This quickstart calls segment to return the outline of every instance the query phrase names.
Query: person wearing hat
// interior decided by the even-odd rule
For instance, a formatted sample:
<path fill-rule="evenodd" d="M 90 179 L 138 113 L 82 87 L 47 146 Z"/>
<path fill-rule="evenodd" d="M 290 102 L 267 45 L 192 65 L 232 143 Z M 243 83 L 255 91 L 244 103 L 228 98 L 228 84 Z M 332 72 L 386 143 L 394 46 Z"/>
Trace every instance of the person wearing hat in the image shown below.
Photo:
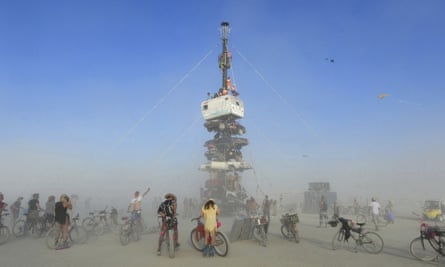
<path fill-rule="evenodd" d="M 201 210 L 201 217 L 204 217 L 205 221 L 204 225 L 205 235 L 205 246 L 203 252 L 203 256 L 214 256 L 214 249 L 215 239 L 217 228 L 217 216 L 220 213 L 217 205 L 216 204 L 214 199 L 210 198 L 203 206 Z"/>
<path fill-rule="evenodd" d="M 178 224 L 176 215 L 177 203 L 177 199 L 175 195 L 171 193 L 167 193 L 164 197 L 165 199 L 160 205 L 157 212 L 162 218 L 162 224 L 159 238 L 158 243 L 157 255 L 161 255 L 161 246 L 164 239 L 164 236 L 167 231 L 167 220 L 173 220 L 174 224 L 174 232 L 175 248 L 179 248 L 180 245 L 178 241 Z"/>

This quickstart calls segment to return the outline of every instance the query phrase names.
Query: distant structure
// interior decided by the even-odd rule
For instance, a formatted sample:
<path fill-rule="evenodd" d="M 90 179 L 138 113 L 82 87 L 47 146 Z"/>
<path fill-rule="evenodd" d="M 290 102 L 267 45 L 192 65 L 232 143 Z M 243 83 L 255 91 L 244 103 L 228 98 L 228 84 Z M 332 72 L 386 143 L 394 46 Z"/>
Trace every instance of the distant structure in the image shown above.
<path fill-rule="evenodd" d="M 251 164 L 244 161 L 241 149 L 248 144 L 248 139 L 239 137 L 246 132 L 245 127 L 241 125 L 238 121 L 244 117 L 244 106 L 235 87 L 227 73 L 231 66 L 232 55 L 228 48 L 228 35 L 230 30 L 228 22 L 221 22 L 221 30 L 223 49 L 218 58 L 219 67 L 222 72 L 222 82 L 221 86 L 217 92 L 213 94 L 209 94 L 209 98 L 201 103 L 201 112 L 205 121 L 204 125 L 208 132 L 214 133 L 213 139 L 206 141 L 204 145 L 207 149 L 205 155 L 208 161 L 200 166 L 200 170 L 208 172 L 209 176 L 201 190 L 201 199 L 214 198 L 219 206 L 227 213 L 234 212 L 243 207 L 247 195 L 244 188 L 241 184 L 241 172 L 252 168 Z"/>
<path fill-rule="evenodd" d="M 325 196 L 328 206 L 334 203 L 337 199 L 337 193 L 330 191 L 330 184 L 327 182 L 313 182 L 309 184 L 308 191 L 304 192 L 304 201 L 303 212 L 308 213 L 319 213 L 319 205 L 321 196 Z"/>

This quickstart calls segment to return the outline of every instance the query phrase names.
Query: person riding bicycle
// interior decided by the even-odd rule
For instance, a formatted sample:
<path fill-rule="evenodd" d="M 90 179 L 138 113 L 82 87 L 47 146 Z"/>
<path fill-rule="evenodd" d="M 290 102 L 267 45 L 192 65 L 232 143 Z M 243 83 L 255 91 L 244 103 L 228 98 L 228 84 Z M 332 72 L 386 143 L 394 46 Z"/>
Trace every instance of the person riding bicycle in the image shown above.
<path fill-rule="evenodd" d="M 58 248 L 67 248 L 69 247 L 68 240 L 68 227 L 70 222 L 69 220 L 69 216 L 67 212 L 68 209 L 72 209 L 72 205 L 69 198 L 66 194 L 62 194 L 60 197 L 60 201 L 55 204 L 55 220 L 60 231 L 62 231 L 63 244 L 60 244 Z"/>
<path fill-rule="evenodd" d="M 131 218 L 133 222 L 137 221 L 137 223 L 141 224 L 141 207 L 143 198 L 147 195 L 150 190 L 150 188 L 147 188 L 147 189 L 141 196 L 139 191 L 137 191 L 134 193 L 134 197 L 131 201 L 128 207 L 128 211 L 131 211 Z"/>
<path fill-rule="evenodd" d="M 175 248 L 177 248 L 181 245 L 178 241 L 178 224 L 176 215 L 177 203 L 177 199 L 175 195 L 171 193 L 168 193 L 164 196 L 165 200 L 160 205 L 157 212 L 162 218 L 162 225 L 159 238 L 158 243 L 157 255 L 161 255 L 161 247 L 164 237 L 164 236 L 167 231 L 167 220 L 173 220 L 174 226 L 174 232 Z"/>

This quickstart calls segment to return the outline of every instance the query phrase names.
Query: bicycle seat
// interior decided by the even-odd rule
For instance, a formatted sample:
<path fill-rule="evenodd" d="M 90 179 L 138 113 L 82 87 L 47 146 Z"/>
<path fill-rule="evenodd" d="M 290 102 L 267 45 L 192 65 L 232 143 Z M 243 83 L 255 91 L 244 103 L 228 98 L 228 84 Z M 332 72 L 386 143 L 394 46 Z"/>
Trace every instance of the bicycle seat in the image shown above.
<path fill-rule="evenodd" d="M 367 223 L 364 222 L 357 222 L 356 224 L 361 227 Z"/>

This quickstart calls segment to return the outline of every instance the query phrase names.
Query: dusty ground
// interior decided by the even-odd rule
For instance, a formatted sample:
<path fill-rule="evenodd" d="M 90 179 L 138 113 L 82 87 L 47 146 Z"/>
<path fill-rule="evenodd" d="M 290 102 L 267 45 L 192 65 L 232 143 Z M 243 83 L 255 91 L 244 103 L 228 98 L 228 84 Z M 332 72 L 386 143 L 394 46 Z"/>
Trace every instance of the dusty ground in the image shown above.
<path fill-rule="evenodd" d="M 27 238 L 21 239 L 13 239 L 0 247 L 0 267 L 40 267 L 61 266 L 68 267 L 91 266 L 95 267 L 134 266 L 265 266 L 337 266 L 345 267 L 370 266 L 445 266 L 445 261 L 442 257 L 437 263 L 426 263 L 418 261 L 409 254 L 409 242 L 417 235 L 419 222 L 415 220 L 405 219 L 398 219 L 394 225 L 389 225 L 379 231 L 385 242 L 385 246 L 381 254 L 372 255 L 360 250 L 356 253 L 344 250 L 332 251 L 331 246 L 331 240 L 337 228 L 316 228 L 318 218 L 314 215 L 301 214 L 299 225 L 302 241 L 298 244 L 284 240 L 281 236 L 279 219 L 273 217 L 269 232 L 269 239 L 267 247 L 263 247 L 251 240 L 236 241 L 230 244 L 229 255 L 225 257 L 203 258 L 200 253 L 194 250 L 189 243 L 189 237 L 193 224 L 184 219 L 180 221 L 180 241 L 182 245 L 175 258 L 170 260 L 165 250 L 162 256 L 156 256 L 155 251 L 157 240 L 157 235 L 144 235 L 139 242 L 133 242 L 126 246 L 121 246 L 117 235 L 110 233 L 90 239 L 87 244 L 75 246 L 68 249 L 56 251 L 47 249 L 44 243 L 44 238 L 38 239 Z M 231 230 L 233 219 L 229 218 L 223 218 L 223 229 L 228 235 Z"/>

